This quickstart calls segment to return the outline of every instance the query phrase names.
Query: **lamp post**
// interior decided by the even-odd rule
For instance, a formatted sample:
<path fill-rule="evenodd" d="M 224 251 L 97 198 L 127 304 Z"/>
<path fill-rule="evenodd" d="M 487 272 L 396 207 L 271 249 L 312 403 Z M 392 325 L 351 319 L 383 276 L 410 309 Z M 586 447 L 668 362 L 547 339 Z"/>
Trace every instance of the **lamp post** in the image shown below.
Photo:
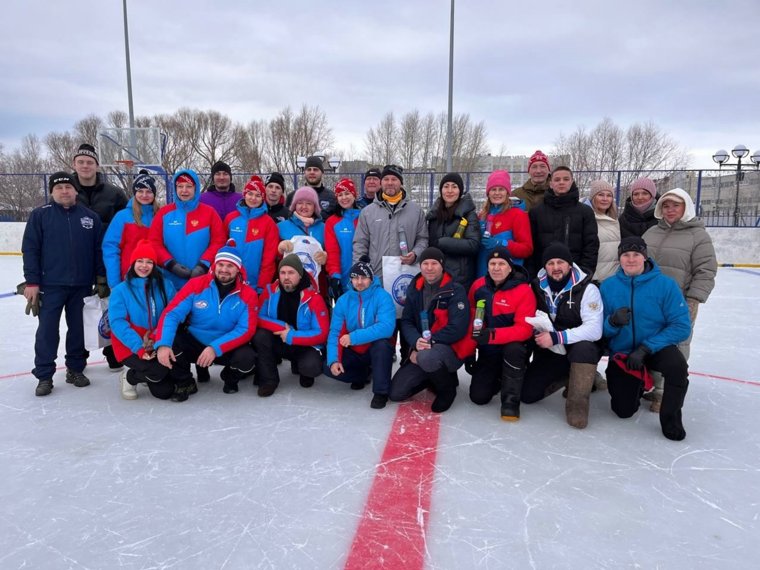
<path fill-rule="evenodd" d="M 299 156 L 298 158 L 297 156 L 296 164 L 299 170 L 302 172 L 305 170 L 307 159 L 305 156 Z"/>
<path fill-rule="evenodd" d="M 332 172 L 336 172 L 337 170 L 340 166 L 342 162 L 340 158 L 335 157 L 331 157 L 328 161 L 329 166 L 332 171 Z"/>
<path fill-rule="evenodd" d="M 712 158 L 719 166 L 719 171 L 725 166 L 736 166 L 736 187 L 734 211 L 734 227 L 739 227 L 739 201 L 740 183 L 742 179 L 742 159 L 747 157 L 750 152 L 746 146 L 742 145 L 737 145 L 731 150 L 731 155 L 737 159 L 737 163 L 733 165 L 728 164 L 729 156 L 728 152 L 722 149 L 715 152 Z M 760 168 L 760 152 L 755 152 L 749 159 L 754 163 L 756 168 Z M 719 188 L 720 186 L 720 173 L 719 175 Z"/>

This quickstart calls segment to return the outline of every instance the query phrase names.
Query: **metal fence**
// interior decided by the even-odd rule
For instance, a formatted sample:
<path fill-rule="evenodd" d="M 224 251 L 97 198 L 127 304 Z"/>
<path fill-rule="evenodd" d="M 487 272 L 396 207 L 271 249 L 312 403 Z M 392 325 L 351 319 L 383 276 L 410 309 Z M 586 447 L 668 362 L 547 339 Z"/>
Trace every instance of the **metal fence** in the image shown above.
<path fill-rule="evenodd" d="M 698 214 L 708 226 L 741 227 L 760 227 L 760 172 L 753 169 L 742 170 L 740 174 L 734 169 L 703 169 L 699 170 L 657 171 L 647 173 L 655 182 L 660 193 L 676 187 L 684 189 L 694 200 Z M 36 173 L 14 174 L 0 173 L 0 221 L 25 221 L 33 208 L 45 203 L 48 198 L 47 186 L 50 173 Z M 406 171 L 404 175 L 404 187 L 411 198 L 428 210 L 438 196 L 438 184 L 444 173 Z M 615 188 L 616 200 L 620 208 L 626 200 L 628 184 L 640 174 L 629 171 L 578 171 L 574 173 L 583 198 L 587 196 L 590 182 L 596 179 L 605 179 Z M 485 199 L 485 187 L 489 172 L 462 172 L 466 188 L 479 207 Z M 334 173 L 327 171 L 322 179 L 326 186 L 333 187 L 341 177 L 352 178 L 358 188 L 363 188 L 363 173 Z M 304 184 L 302 174 L 289 172 L 285 175 L 288 192 Z M 106 174 L 107 181 L 126 188 L 131 184 L 131 176 Z M 511 176 L 513 187 L 518 187 L 528 179 L 527 172 L 512 172 Z M 252 173 L 235 173 L 232 180 L 240 191 Z M 167 179 L 157 176 L 159 182 L 158 199 L 165 204 Z M 199 173 L 202 181 L 210 181 L 210 173 Z"/>

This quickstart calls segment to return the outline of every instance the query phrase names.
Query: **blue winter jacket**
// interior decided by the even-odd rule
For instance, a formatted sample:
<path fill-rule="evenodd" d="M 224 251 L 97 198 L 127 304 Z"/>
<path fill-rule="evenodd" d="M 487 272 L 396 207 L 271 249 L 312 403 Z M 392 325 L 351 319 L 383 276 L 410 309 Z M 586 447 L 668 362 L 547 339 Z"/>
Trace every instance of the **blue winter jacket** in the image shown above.
<path fill-rule="evenodd" d="M 209 273 L 189 280 L 185 286 L 176 294 L 162 315 L 156 333 L 157 341 L 153 344 L 156 348 L 172 345 L 178 327 L 187 320 L 189 333 L 204 345 L 212 347 L 217 357 L 247 343 L 255 332 L 257 323 L 259 306 L 257 293 L 249 286 L 242 283 L 242 276 L 239 276 L 236 287 L 220 301 L 219 292 L 213 275 Z"/>
<path fill-rule="evenodd" d="M 680 289 L 675 281 L 662 273 L 656 263 L 650 258 L 646 262 L 645 272 L 638 276 L 628 277 L 621 268 L 601 284 L 601 292 L 604 308 L 604 337 L 608 339 L 611 353 L 630 353 L 642 344 L 655 353 L 668 346 L 676 345 L 689 337 L 691 329 L 688 307 Z M 622 327 L 612 326 L 609 322 L 609 316 L 624 306 L 632 310 L 630 323 Z"/>
<path fill-rule="evenodd" d="M 278 223 L 277 226 L 281 240 L 288 240 L 296 236 L 306 235 L 317 239 L 324 250 L 325 244 L 325 224 L 323 219 L 318 217 L 312 225 L 307 229 L 297 217 L 294 215 L 288 219 Z"/>
<path fill-rule="evenodd" d="M 302 285 L 304 279 L 309 281 L 311 285 L 300 291 L 300 302 L 298 307 L 295 327 L 291 327 L 285 340 L 286 344 L 296 346 L 312 346 L 321 351 L 324 347 L 329 328 L 329 320 L 327 308 L 323 299 L 313 287 L 313 282 L 306 272 L 302 278 Z M 278 318 L 278 307 L 280 296 L 280 290 L 279 281 L 266 286 L 261 298 L 261 307 L 259 322 L 260 328 L 273 332 L 285 329 L 286 323 Z"/>
<path fill-rule="evenodd" d="M 328 255 L 326 266 L 331 278 L 340 278 L 344 292 L 350 288 L 350 269 L 352 265 L 353 249 L 353 241 L 357 220 L 361 212 L 359 209 L 352 208 L 344 211 L 341 215 L 334 215 L 327 219 L 325 226 L 325 240 L 324 247 Z"/>
<path fill-rule="evenodd" d="M 134 197 L 128 201 L 126 208 L 117 212 L 106 229 L 102 245 L 103 259 L 106 270 L 108 285 L 112 289 L 121 283 L 129 268 L 129 259 L 134 248 L 141 239 L 149 239 L 149 229 L 154 216 L 153 204 L 141 205 L 141 219 L 143 226 L 141 227 L 136 224 L 133 210 Z"/>
<path fill-rule="evenodd" d="M 25 227 L 22 243 L 23 267 L 25 282 L 30 285 L 47 286 L 69 286 L 80 287 L 94 284 L 96 276 L 106 276 L 101 254 L 102 226 L 100 219 L 96 213 L 78 203 L 67 209 L 52 201 L 47 204 L 33 210 Z"/>
<path fill-rule="evenodd" d="M 390 294 L 383 289 L 378 278 L 375 278 L 368 288 L 362 292 L 358 292 L 351 286 L 337 301 L 333 310 L 328 338 L 327 351 L 327 362 L 328 366 L 336 362 L 340 362 L 343 348 L 338 342 L 340 337 L 346 333 L 350 334 L 352 350 L 362 353 L 369 349 L 369 344 L 377 340 L 390 338 L 393 334 L 396 320 L 395 305 Z"/>

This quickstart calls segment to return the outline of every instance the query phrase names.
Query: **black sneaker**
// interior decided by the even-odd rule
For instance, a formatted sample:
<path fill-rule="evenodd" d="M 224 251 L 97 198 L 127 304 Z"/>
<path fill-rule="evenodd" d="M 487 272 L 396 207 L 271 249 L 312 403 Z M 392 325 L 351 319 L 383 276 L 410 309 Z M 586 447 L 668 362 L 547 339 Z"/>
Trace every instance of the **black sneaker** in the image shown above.
<path fill-rule="evenodd" d="M 66 382 L 72 384 L 76 387 L 85 387 L 90 385 L 90 380 L 81 372 L 77 372 L 71 369 L 67 369 L 66 374 Z"/>
<path fill-rule="evenodd" d="M 226 394 L 230 394 L 237 393 L 238 391 L 238 382 L 225 382 L 223 388 L 223 392 Z"/>
<path fill-rule="evenodd" d="M 52 379 L 48 379 L 44 380 L 39 380 L 38 384 L 35 390 L 35 396 L 45 396 L 49 395 L 52 391 L 53 387 L 53 383 Z"/>
<path fill-rule="evenodd" d="M 383 409 L 386 405 L 388 401 L 388 396 L 384 394 L 375 394 L 373 397 L 370 405 L 372 409 Z"/>
<path fill-rule="evenodd" d="M 305 388 L 313 387 L 314 383 L 314 378 L 301 375 L 300 376 L 299 381 L 301 386 Z"/>
<path fill-rule="evenodd" d="M 259 397 L 269 397 L 273 395 L 277 387 L 277 384 L 262 384 L 264 385 L 259 385 L 257 393 Z"/>
<path fill-rule="evenodd" d="M 175 402 L 182 402 L 186 401 L 189 397 L 186 386 L 182 386 L 176 385 L 174 391 L 170 399 Z"/>
<path fill-rule="evenodd" d="M 196 365 L 195 370 L 196 370 L 197 382 L 205 383 L 210 381 L 210 373 L 209 368 L 199 367 L 201 366 Z"/>
<path fill-rule="evenodd" d="M 352 390 L 360 390 L 364 389 L 365 385 L 365 384 L 364 380 L 359 382 L 354 382 L 350 384 L 351 391 Z"/>

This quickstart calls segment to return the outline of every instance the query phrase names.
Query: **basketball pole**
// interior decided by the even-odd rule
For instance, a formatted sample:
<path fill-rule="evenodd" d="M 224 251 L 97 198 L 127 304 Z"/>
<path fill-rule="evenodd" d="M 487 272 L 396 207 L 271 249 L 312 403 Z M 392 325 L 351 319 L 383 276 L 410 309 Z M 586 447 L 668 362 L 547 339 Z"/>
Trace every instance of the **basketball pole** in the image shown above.
<path fill-rule="evenodd" d="M 130 136 L 130 150 L 135 157 L 137 154 L 136 141 L 134 129 L 135 125 L 131 73 L 131 69 L 129 41 L 127 5 L 127 0 L 123 0 L 124 37 L 125 45 L 127 84 L 129 123 L 131 131 Z"/>

